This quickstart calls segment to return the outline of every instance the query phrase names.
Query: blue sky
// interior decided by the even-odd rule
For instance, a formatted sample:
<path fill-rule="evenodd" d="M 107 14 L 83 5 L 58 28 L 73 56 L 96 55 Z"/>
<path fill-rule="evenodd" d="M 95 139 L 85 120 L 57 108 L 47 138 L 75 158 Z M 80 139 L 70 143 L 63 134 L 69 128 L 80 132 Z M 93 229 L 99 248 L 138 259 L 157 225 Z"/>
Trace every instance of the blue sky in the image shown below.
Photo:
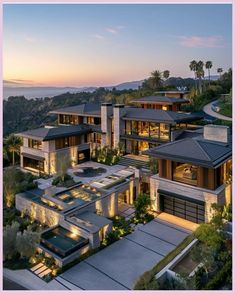
<path fill-rule="evenodd" d="M 42 4 L 5 4 L 3 11 L 3 52 L 4 56 L 3 69 L 4 79 L 41 85 L 83 86 L 88 85 L 109 85 L 127 81 L 144 79 L 155 69 L 163 70 L 167 69 L 171 71 L 171 76 L 193 76 L 188 67 L 190 60 L 209 60 L 213 62 L 212 74 L 216 74 L 216 68 L 221 67 L 225 70 L 231 67 L 232 53 L 232 6 L 227 4 L 187 4 L 170 4 L 136 5 L 130 4 L 108 5 L 54 4 L 50 5 Z"/>

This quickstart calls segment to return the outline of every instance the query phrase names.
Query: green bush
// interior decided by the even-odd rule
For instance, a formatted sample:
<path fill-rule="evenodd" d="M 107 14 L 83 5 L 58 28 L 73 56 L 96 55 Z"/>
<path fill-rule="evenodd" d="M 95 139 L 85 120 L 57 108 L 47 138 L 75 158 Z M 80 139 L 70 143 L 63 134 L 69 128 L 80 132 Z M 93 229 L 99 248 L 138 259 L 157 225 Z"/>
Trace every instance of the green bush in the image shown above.
<path fill-rule="evenodd" d="M 52 185 L 53 185 L 61 187 L 69 187 L 75 184 L 75 182 L 72 177 L 68 174 L 65 174 L 63 179 L 61 176 L 59 176 L 54 179 L 53 178 Z"/>
<path fill-rule="evenodd" d="M 220 287 L 224 285 L 230 288 L 227 289 L 231 289 L 232 285 L 231 279 L 232 273 L 232 261 L 230 260 L 231 261 L 227 261 L 223 266 L 211 280 L 209 280 L 209 281 L 203 289 L 210 290 L 215 290 L 220 289 Z"/>
<path fill-rule="evenodd" d="M 135 216 L 136 222 L 141 223 L 146 223 L 151 217 L 152 216 L 148 215 L 148 209 L 150 205 L 151 201 L 150 200 L 150 195 L 147 193 L 140 193 L 137 197 L 136 201 L 134 202 L 135 210 Z"/>
<path fill-rule="evenodd" d="M 120 145 L 116 148 L 111 148 L 107 146 L 103 147 L 104 148 L 98 147 L 96 147 L 93 152 L 92 154 L 92 158 L 94 161 L 108 165 L 114 165 L 118 163 L 121 157 L 124 153 L 123 145 L 122 144 L 118 144 Z"/>

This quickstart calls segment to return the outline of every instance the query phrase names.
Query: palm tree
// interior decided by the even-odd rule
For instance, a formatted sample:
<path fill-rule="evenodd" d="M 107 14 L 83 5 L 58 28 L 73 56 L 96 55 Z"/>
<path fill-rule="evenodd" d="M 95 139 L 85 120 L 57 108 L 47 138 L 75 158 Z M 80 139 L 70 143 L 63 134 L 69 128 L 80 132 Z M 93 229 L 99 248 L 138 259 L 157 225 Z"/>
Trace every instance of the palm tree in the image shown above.
<path fill-rule="evenodd" d="M 203 70 L 204 65 L 203 60 L 202 62 L 201 60 L 197 62 L 197 64 L 196 75 L 199 81 L 199 92 L 201 95 L 202 91 L 202 78 L 204 78 L 204 68 Z"/>
<path fill-rule="evenodd" d="M 197 61 L 195 60 L 193 60 L 191 61 L 189 66 L 190 70 L 194 72 L 195 84 L 195 89 L 197 89 L 196 76 L 197 65 Z"/>
<path fill-rule="evenodd" d="M 12 164 L 14 167 L 15 163 L 15 153 L 18 153 L 19 155 L 21 143 L 21 139 L 18 137 L 12 134 L 6 139 L 6 145 L 9 152 L 12 153 Z"/>
<path fill-rule="evenodd" d="M 221 73 L 222 75 L 223 69 L 222 68 L 218 68 L 217 71 L 217 73 L 219 73 L 221 79 Z"/>
<path fill-rule="evenodd" d="M 212 62 L 210 61 L 206 61 L 205 66 L 206 69 L 208 69 L 208 73 L 209 83 L 209 87 L 210 85 L 210 70 L 212 67 Z"/>
<path fill-rule="evenodd" d="M 163 77 L 165 80 L 169 78 L 170 74 L 170 71 L 169 70 L 165 70 L 165 72 L 164 70 L 162 74 L 163 76 Z"/>
<path fill-rule="evenodd" d="M 151 84 L 152 89 L 157 89 L 162 86 L 163 81 L 162 78 L 162 73 L 158 70 L 156 70 L 152 72 L 149 80 L 150 82 L 150 86 Z"/>

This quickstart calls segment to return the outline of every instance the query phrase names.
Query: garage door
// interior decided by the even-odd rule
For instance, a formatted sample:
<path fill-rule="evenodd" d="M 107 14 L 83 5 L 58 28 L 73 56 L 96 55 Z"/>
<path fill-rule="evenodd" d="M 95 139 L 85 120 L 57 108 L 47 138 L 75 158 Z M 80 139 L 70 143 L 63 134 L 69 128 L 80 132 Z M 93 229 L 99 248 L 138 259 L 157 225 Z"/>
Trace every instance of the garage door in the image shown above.
<path fill-rule="evenodd" d="M 165 212 L 179 217 L 196 223 L 201 223 L 205 222 L 205 216 L 204 218 L 205 211 L 205 207 L 204 202 L 193 200 L 185 200 L 184 198 L 177 195 L 172 195 L 160 193 L 160 209 Z"/>

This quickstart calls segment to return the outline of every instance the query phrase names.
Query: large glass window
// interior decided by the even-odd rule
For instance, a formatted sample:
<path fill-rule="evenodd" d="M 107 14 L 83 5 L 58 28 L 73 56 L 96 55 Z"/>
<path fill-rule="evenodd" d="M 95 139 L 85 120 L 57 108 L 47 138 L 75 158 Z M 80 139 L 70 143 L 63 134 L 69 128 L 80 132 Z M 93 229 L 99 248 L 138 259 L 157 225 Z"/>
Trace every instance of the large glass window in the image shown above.
<path fill-rule="evenodd" d="M 139 136 L 149 137 L 149 122 L 139 122 Z"/>
<path fill-rule="evenodd" d="M 197 184 L 197 175 L 198 167 L 190 164 L 184 163 L 173 162 L 173 180 L 176 181 L 192 185 L 196 186 Z"/>
<path fill-rule="evenodd" d="M 159 138 L 159 123 L 152 123 L 151 121 L 150 126 L 150 136 L 153 138 Z"/>
<path fill-rule="evenodd" d="M 138 121 L 132 121 L 132 134 L 134 135 L 138 135 Z"/>
<path fill-rule="evenodd" d="M 170 128 L 168 124 L 160 123 L 160 139 L 163 140 L 169 140 L 170 136 Z"/>
<path fill-rule="evenodd" d="M 132 131 L 131 130 L 131 121 L 125 121 L 125 132 L 127 135 L 131 135 Z"/>
<path fill-rule="evenodd" d="M 55 146 L 56 150 L 59 149 L 65 148 L 78 145 L 80 144 L 80 136 L 69 136 L 71 137 L 66 137 L 58 139 L 55 140 Z"/>
<path fill-rule="evenodd" d="M 26 157 L 23 157 L 23 164 L 24 168 L 31 170 L 31 169 L 33 170 L 37 170 L 41 172 L 44 172 L 44 161 L 41 161 Z"/>
<path fill-rule="evenodd" d="M 81 122 L 78 116 L 76 115 L 69 115 L 59 114 L 59 124 L 72 124 L 76 125 L 80 123 L 81 123 Z"/>
<path fill-rule="evenodd" d="M 28 139 L 28 147 L 37 149 L 41 150 L 42 148 L 42 141 L 32 139 Z"/>

